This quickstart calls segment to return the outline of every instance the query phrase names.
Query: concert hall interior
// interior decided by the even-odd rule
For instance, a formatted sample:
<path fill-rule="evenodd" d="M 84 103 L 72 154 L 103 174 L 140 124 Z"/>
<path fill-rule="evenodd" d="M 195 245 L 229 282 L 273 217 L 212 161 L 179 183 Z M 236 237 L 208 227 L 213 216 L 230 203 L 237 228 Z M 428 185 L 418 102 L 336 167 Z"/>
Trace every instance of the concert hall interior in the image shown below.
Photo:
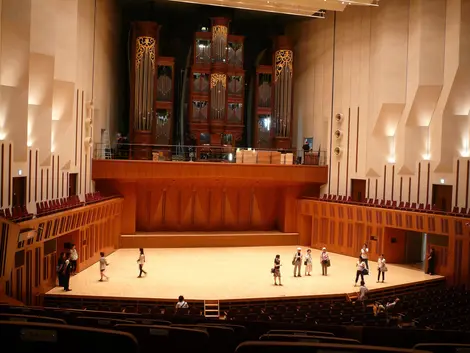
<path fill-rule="evenodd" d="M 387 352 L 422 351 L 451 352 L 470 343 L 470 79 L 470 0 L 0 0 L 0 346 L 16 342 L 24 353 L 39 342 L 55 352 L 66 337 L 77 344 L 73 352 L 89 349 L 90 336 L 100 342 L 94 349 L 150 352 L 152 348 L 232 353 L 310 350 L 372 352 L 379 345 Z M 175 305 L 181 294 L 188 303 Z"/>

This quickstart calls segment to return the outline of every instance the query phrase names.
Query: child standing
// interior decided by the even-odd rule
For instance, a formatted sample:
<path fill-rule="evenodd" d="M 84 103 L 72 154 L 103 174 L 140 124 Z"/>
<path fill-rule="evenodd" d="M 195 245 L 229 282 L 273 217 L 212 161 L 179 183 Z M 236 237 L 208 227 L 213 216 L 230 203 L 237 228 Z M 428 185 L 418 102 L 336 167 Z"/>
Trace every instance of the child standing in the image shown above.
<path fill-rule="evenodd" d="M 109 277 L 105 275 L 106 267 L 110 265 L 109 264 L 106 259 L 105 256 L 104 252 L 100 252 L 100 256 L 101 256 L 99 261 L 100 265 L 100 276 L 101 276 L 99 281 L 102 282 L 104 277 L 107 280 L 109 280 Z"/>

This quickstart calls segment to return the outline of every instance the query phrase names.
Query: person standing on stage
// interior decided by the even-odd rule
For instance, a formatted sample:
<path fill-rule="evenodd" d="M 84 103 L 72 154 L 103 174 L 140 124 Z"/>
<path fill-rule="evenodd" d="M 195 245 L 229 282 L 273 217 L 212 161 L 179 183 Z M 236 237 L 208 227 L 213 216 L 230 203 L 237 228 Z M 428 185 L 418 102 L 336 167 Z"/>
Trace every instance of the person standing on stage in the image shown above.
<path fill-rule="evenodd" d="M 276 278 L 279 278 L 279 285 L 282 286 L 281 281 L 281 255 L 276 255 L 276 256 L 274 259 L 274 266 L 272 270 L 271 270 L 273 274 L 274 280 L 274 285 L 276 286 L 278 285 L 277 282 Z"/>
<path fill-rule="evenodd" d="M 63 283 L 64 291 L 71 291 L 70 287 L 69 289 L 71 273 L 71 268 L 70 253 L 67 253 L 65 257 L 65 260 L 63 268 Z"/>
<path fill-rule="evenodd" d="M 294 277 L 301 277 L 301 270 L 302 260 L 303 256 L 301 252 L 301 247 L 297 248 L 297 252 L 295 253 L 292 261 L 292 265 L 294 265 Z"/>
<path fill-rule="evenodd" d="M 56 270 L 58 278 L 59 286 L 59 287 L 63 287 L 64 285 L 64 279 L 65 259 L 65 253 L 63 252 L 61 252 L 59 256 L 57 265 Z"/>
<path fill-rule="evenodd" d="M 369 271 L 368 260 L 368 256 L 369 250 L 366 243 L 365 242 L 361 250 L 361 257 L 365 264 L 366 264 L 366 267 Z"/>
<path fill-rule="evenodd" d="M 353 286 L 356 286 L 360 275 L 362 283 L 364 280 L 364 271 L 366 268 L 366 264 L 363 260 L 361 256 L 359 256 L 359 258 L 356 264 L 356 272 L 355 285 Z"/>
<path fill-rule="evenodd" d="M 101 256 L 99 261 L 100 269 L 100 282 L 103 282 L 103 279 L 109 280 L 109 277 L 105 274 L 106 268 L 109 264 L 106 259 L 105 256 L 104 252 L 100 252 L 100 256 Z"/>
<path fill-rule="evenodd" d="M 277 285 L 282 286 L 281 281 L 281 275 L 280 270 L 281 264 L 280 255 L 276 255 L 275 259 L 274 260 L 273 274 L 274 280 L 274 285 Z M 277 282 L 277 277 L 279 280 L 279 285 Z"/>
<path fill-rule="evenodd" d="M 309 249 L 308 248 L 307 253 L 304 258 L 305 272 L 305 276 L 311 276 L 312 266 L 312 260 L 311 249 Z"/>
<path fill-rule="evenodd" d="M 144 274 L 147 275 L 147 272 L 143 270 L 143 267 L 145 263 L 145 260 L 144 249 L 142 248 L 139 249 L 140 253 L 139 258 L 137 261 L 138 265 L 139 263 L 139 268 L 140 272 L 138 278 L 141 278 L 143 273 Z"/>
<path fill-rule="evenodd" d="M 435 253 L 434 248 L 431 248 L 427 259 L 428 261 L 427 274 L 432 275 L 434 274 L 435 270 Z"/>
<path fill-rule="evenodd" d="M 378 284 L 380 280 L 380 276 L 382 273 L 382 283 L 384 283 L 385 275 L 386 270 L 387 272 L 386 261 L 383 254 L 381 254 L 377 261 L 378 269 L 378 273 L 377 282 Z"/>
<path fill-rule="evenodd" d="M 329 254 L 327 252 L 325 247 L 323 247 L 322 250 L 322 252 L 320 256 L 320 261 L 322 268 L 322 276 L 327 276 L 327 270 L 330 264 Z"/>
<path fill-rule="evenodd" d="M 72 244 L 70 251 L 70 256 L 71 270 L 71 274 L 74 275 L 76 274 L 78 257 L 78 252 L 77 252 L 75 244 Z"/>

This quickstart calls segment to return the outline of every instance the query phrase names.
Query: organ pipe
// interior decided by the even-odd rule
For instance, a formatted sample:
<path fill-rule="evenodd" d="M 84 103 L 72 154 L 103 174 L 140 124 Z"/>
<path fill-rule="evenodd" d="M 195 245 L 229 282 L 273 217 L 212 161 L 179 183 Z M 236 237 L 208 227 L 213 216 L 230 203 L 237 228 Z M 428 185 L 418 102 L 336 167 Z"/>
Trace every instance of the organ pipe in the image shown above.
<path fill-rule="evenodd" d="M 212 59 L 217 63 L 221 63 L 226 61 L 226 57 L 228 45 L 227 37 L 228 33 L 228 29 L 226 26 L 218 25 L 214 25 L 212 28 Z"/>
<path fill-rule="evenodd" d="M 274 117 L 275 121 L 276 137 L 284 137 L 289 138 L 291 133 L 291 116 L 293 80 L 292 75 L 293 71 L 292 67 L 293 61 L 293 52 L 290 50 L 278 50 L 275 54 L 275 71 L 274 94 Z"/>
<path fill-rule="evenodd" d="M 134 129 L 140 131 L 151 131 L 154 112 L 153 110 L 154 100 L 154 86 L 156 71 L 156 41 L 154 38 L 146 36 L 136 38 L 135 74 L 134 85 Z"/>
<path fill-rule="evenodd" d="M 211 115 L 211 120 L 217 120 L 221 121 L 225 120 L 226 96 L 227 78 L 225 74 L 216 73 L 211 75 L 210 93 Z"/>

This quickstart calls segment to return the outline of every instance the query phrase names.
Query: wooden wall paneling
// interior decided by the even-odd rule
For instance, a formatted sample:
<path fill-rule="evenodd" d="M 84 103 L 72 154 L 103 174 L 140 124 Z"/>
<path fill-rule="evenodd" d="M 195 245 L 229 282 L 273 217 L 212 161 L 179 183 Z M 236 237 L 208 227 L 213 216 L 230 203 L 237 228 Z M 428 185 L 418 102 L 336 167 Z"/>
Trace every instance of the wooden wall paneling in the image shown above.
<path fill-rule="evenodd" d="M 460 166 L 460 160 L 457 160 L 456 165 L 456 172 L 455 193 L 455 202 L 454 206 L 457 207 L 458 205 L 459 186 Z"/>
<path fill-rule="evenodd" d="M 59 198 L 61 197 L 59 193 L 59 192 L 61 181 L 59 177 L 60 173 L 60 158 L 61 157 L 57 156 L 57 164 L 56 177 L 57 181 L 56 188 L 56 194 L 57 198 Z M 62 193 L 63 195 L 63 192 Z"/>
<path fill-rule="evenodd" d="M 181 189 L 179 197 L 180 197 L 180 208 L 179 212 L 180 216 L 179 220 L 180 222 L 180 228 L 186 230 L 191 230 L 193 226 L 193 194 L 192 189 L 193 191 L 192 185 L 188 183 L 183 185 Z"/>
<path fill-rule="evenodd" d="M 56 156 L 52 155 L 52 159 L 51 174 L 51 198 L 53 199 L 55 198 L 54 189 L 55 183 L 54 185 L 55 175 L 55 157 Z"/>
<path fill-rule="evenodd" d="M 386 190 L 387 182 L 386 184 L 387 178 L 387 165 L 384 165 L 383 183 L 383 191 L 382 200 L 386 200 Z"/>
<path fill-rule="evenodd" d="M 411 202 L 411 197 L 412 183 L 412 179 L 413 178 L 409 177 L 408 194 L 408 201 L 406 202 Z"/>
<path fill-rule="evenodd" d="M 210 230 L 224 229 L 223 218 L 223 212 L 222 208 L 225 201 L 226 200 L 222 200 L 223 194 L 223 189 L 220 183 L 217 183 L 209 188 L 209 211 L 208 209 L 209 217 L 209 221 L 208 226 Z"/>
<path fill-rule="evenodd" d="M 4 175 L 6 174 L 5 171 L 5 161 L 4 163 L 5 156 L 4 158 L 5 150 L 4 145 L 2 142 L 1 149 L 1 157 L 0 155 L 1 163 L 0 185 L 0 207 L 3 208 L 4 202 Z"/>
<path fill-rule="evenodd" d="M 238 192 L 238 202 L 239 206 L 238 213 L 238 229 L 240 230 L 247 229 L 251 229 L 251 225 L 252 215 L 253 210 L 254 188 L 250 184 L 246 183 L 242 187 L 243 192 Z"/>
<path fill-rule="evenodd" d="M 349 108 L 348 111 L 348 122 L 347 141 L 347 145 L 346 162 L 346 166 L 345 185 L 345 195 L 348 196 L 349 176 L 349 169 L 350 149 L 350 143 L 351 123 L 351 108 Z"/>
<path fill-rule="evenodd" d="M 399 195 L 399 201 L 401 204 L 402 200 L 403 184 L 403 177 L 400 177 Z"/>
<path fill-rule="evenodd" d="M 12 146 L 13 145 L 9 144 L 8 155 L 8 207 L 11 206 L 12 202 Z"/>
<path fill-rule="evenodd" d="M 210 220 L 210 206 L 211 202 L 210 197 L 211 194 L 207 188 L 196 188 L 195 191 L 196 200 L 195 198 L 194 221 L 195 229 L 202 230 L 206 229 L 209 224 Z"/>
<path fill-rule="evenodd" d="M 35 170 L 34 187 L 34 199 L 37 203 L 38 199 L 38 157 L 39 159 L 38 153 L 39 153 L 36 149 L 35 156 Z"/>
<path fill-rule="evenodd" d="M 28 157 L 28 203 L 31 203 L 31 194 L 32 176 L 32 152 L 33 151 L 29 150 Z"/>
<path fill-rule="evenodd" d="M 466 177 L 466 186 L 465 203 L 465 208 L 468 208 L 469 196 L 470 177 L 470 160 L 467 160 Z"/>
<path fill-rule="evenodd" d="M 240 205 L 240 193 L 244 190 L 231 187 L 225 187 L 224 200 L 224 205 L 223 210 L 224 212 L 223 217 L 225 226 L 229 229 L 240 230 L 239 224 L 239 220 L 240 212 L 239 213 Z"/>

